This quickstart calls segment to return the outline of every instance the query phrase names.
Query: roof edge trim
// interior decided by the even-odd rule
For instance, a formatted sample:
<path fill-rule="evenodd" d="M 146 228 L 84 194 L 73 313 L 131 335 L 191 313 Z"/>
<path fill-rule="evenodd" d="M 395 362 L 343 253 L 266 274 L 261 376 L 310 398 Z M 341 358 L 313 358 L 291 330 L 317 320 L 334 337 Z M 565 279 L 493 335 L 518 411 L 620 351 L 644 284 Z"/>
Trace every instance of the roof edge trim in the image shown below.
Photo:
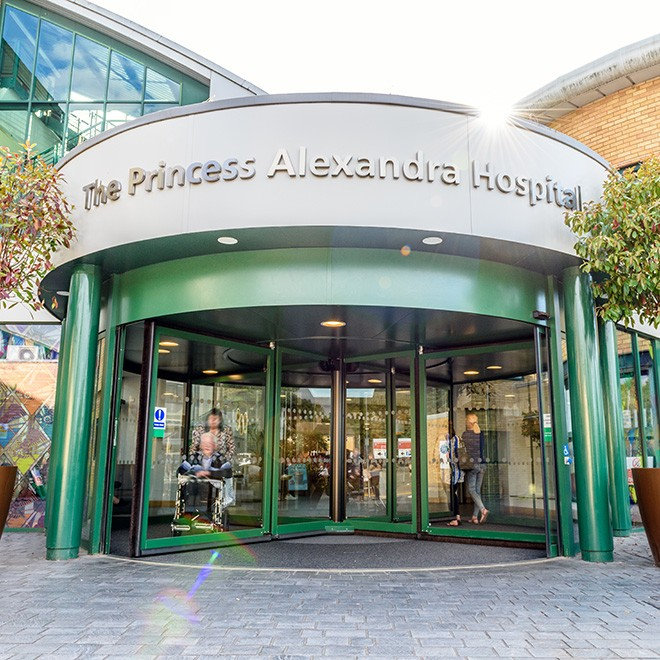
<path fill-rule="evenodd" d="M 545 110 L 549 110 L 562 103 L 570 103 L 572 98 L 623 77 L 660 64 L 660 35 L 655 35 L 621 48 L 558 78 L 526 96 L 516 103 L 516 110 L 532 116 Z"/>
<path fill-rule="evenodd" d="M 399 106 L 447 112 L 474 117 L 480 116 L 478 110 L 470 106 L 428 99 L 394 95 L 366 93 L 350 93 L 333 92 L 329 93 L 310 93 L 263 95 L 212 101 L 162 110 L 136 119 L 99 134 L 76 147 L 65 155 L 57 164 L 58 170 L 86 150 L 118 134 L 138 128 L 145 125 L 180 117 L 216 111 L 261 106 L 299 104 L 330 103 L 348 103 Z M 517 117 L 511 117 L 508 121 L 516 127 L 536 133 L 557 141 L 580 152 L 594 160 L 606 169 L 611 169 L 611 165 L 599 154 L 580 142 L 564 134 L 533 121 Z"/>

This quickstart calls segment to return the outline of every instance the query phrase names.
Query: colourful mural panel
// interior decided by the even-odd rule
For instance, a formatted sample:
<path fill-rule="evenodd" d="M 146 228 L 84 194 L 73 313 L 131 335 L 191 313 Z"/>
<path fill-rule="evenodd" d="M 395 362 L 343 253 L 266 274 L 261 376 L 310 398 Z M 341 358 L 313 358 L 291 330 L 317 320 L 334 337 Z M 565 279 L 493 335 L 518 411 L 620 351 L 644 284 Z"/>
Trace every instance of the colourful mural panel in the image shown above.
<path fill-rule="evenodd" d="M 51 437 L 52 433 L 60 327 L 52 325 L 0 325 L 0 464 L 18 466 L 18 475 L 7 523 L 7 528 L 39 528 L 44 526 L 45 508 L 45 483 L 47 479 Z"/>

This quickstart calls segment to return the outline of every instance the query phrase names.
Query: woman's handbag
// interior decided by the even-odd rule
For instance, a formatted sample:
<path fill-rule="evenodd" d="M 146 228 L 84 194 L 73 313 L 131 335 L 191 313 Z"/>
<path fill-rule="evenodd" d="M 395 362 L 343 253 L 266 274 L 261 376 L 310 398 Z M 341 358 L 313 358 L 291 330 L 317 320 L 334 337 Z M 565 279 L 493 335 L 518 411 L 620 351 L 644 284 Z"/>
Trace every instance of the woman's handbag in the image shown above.
<path fill-rule="evenodd" d="M 461 442 L 458 447 L 458 465 L 461 470 L 465 470 L 474 468 L 474 459 L 470 456 L 465 447 Z"/>

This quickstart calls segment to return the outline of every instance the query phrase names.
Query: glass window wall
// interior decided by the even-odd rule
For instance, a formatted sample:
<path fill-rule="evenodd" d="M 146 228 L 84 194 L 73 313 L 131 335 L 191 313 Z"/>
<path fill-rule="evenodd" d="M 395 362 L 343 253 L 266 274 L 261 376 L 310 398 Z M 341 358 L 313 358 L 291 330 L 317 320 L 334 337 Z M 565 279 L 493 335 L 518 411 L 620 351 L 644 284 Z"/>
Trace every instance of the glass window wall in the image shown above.
<path fill-rule="evenodd" d="M 110 49 L 82 36 L 76 36 L 70 99 L 73 102 L 89 102 L 105 98 L 106 94 Z"/>
<path fill-rule="evenodd" d="M 37 17 L 7 5 L 4 15 L 0 57 L 0 101 L 27 100 L 30 96 L 36 51 L 38 21 Z"/>
<path fill-rule="evenodd" d="M 4 2 L 0 7 L 0 26 L 2 37 L 0 48 L 0 144 L 17 151 L 26 139 L 36 144 L 43 157 L 50 162 L 56 162 L 64 153 L 97 133 L 140 116 L 181 104 L 200 102 L 208 98 L 208 87 L 150 58 L 80 25 L 73 30 L 36 15 L 42 11 L 35 6 L 33 14 Z"/>
<path fill-rule="evenodd" d="M 73 49 L 73 33 L 42 19 L 39 37 L 39 48 L 37 57 L 33 99 L 40 101 L 65 101 L 69 96 L 71 61 Z"/>

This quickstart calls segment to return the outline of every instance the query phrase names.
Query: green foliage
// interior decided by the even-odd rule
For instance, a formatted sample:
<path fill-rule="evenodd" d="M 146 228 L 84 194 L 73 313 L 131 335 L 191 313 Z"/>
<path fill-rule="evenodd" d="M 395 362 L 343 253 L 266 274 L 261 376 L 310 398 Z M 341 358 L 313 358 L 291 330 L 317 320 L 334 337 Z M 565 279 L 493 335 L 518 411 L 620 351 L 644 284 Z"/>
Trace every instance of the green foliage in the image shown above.
<path fill-rule="evenodd" d="M 39 283 L 52 267 L 51 256 L 58 248 L 69 247 L 74 235 L 74 227 L 69 218 L 71 208 L 64 197 L 60 187 L 62 177 L 53 166 L 47 164 L 34 153 L 34 145 L 26 143 L 24 152 L 13 153 L 5 147 L 0 147 L 0 308 L 16 305 L 19 300 L 36 310 L 43 306 L 34 296 Z"/>
<path fill-rule="evenodd" d="M 585 204 L 584 210 L 567 213 L 566 224 L 579 237 L 574 249 L 583 260 L 582 271 L 594 274 L 594 294 L 599 304 L 596 311 L 605 319 L 632 325 L 635 316 L 657 328 L 660 323 L 660 159 L 653 157 L 636 169 L 630 168 L 621 173 L 612 170 L 605 181 L 602 200 Z"/>

